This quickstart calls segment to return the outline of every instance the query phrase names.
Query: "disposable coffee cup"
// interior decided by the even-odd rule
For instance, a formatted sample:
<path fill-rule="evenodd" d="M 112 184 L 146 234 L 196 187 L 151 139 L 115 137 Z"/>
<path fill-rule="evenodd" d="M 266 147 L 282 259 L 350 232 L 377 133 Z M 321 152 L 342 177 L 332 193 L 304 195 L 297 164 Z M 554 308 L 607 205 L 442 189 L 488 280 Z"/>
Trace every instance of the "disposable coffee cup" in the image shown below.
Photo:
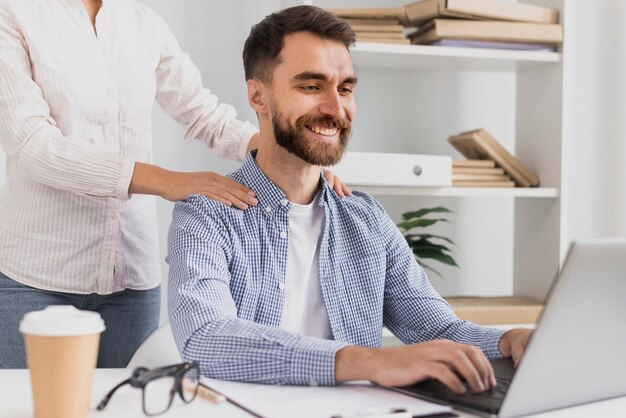
<path fill-rule="evenodd" d="M 26 313 L 20 324 L 20 331 L 24 336 L 27 362 L 31 378 L 34 413 L 34 418 L 84 418 L 88 416 L 93 374 L 97 362 L 100 334 L 105 328 L 103 321 L 98 313 L 78 310 L 72 306 L 48 306 L 45 310 Z"/>

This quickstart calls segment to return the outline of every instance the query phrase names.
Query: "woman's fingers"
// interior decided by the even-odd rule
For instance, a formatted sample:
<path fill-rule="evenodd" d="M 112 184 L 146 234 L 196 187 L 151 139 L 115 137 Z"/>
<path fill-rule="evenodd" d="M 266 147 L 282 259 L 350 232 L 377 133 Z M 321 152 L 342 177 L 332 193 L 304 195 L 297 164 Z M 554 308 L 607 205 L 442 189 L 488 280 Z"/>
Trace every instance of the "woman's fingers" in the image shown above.
<path fill-rule="evenodd" d="M 164 192 L 162 196 L 167 199 L 173 201 L 185 200 L 189 194 L 201 194 L 228 206 L 233 206 L 243 210 L 248 209 L 249 206 L 254 206 L 258 204 L 258 200 L 255 196 L 255 192 L 243 185 L 231 179 L 213 172 L 197 172 L 193 173 L 173 173 L 164 179 Z"/>
<path fill-rule="evenodd" d="M 231 179 L 212 172 L 212 183 L 209 187 L 209 192 L 218 197 L 226 200 L 236 207 L 244 210 L 250 206 L 255 206 L 259 203 L 255 196 L 255 192 L 243 185 Z M 201 193 L 211 197 L 207 193 Z M 214 200 L 223 201 L 218 199 Z"/>
<path fill-rule="evenodd" d="M 323 174 L 325 178 L 329 184 L 340 197 L 351 196 L 351 191 L 338 177 L 333 174 L 330 170 L 324 169 Z"/>

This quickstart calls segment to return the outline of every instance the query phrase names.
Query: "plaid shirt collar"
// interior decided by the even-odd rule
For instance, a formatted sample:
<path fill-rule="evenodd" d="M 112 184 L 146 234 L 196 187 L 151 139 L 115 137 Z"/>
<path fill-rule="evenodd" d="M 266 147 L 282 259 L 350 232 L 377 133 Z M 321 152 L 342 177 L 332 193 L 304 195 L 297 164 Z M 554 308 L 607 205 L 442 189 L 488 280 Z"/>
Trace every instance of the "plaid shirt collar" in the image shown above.
<path fill-rule="evenodd" d="M 277 186 L 265 175 L 256 162 L 256 158 L 257 150 L 252 150 L 247 156 L 243 163 L 241 168 L 234 173 L 241 179 L 241 182 L 256 192 L 256 197 L 262 205 L 278 208 L 282 207 L 289 209 L 290 202 L 284 192 Z M 323 175 L 323 172 L 320 168 L 320 173 L 321 195 L 319 201 L 319 206 L 325 206 L 328 201 L 333 195 L 333 189 Z"/>

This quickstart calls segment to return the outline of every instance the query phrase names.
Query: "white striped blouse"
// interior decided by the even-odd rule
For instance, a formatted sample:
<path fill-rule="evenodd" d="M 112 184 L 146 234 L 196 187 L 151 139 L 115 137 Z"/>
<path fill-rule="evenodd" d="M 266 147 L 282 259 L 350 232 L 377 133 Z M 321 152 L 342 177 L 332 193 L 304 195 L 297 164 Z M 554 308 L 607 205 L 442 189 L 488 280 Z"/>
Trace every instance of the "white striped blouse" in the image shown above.
<path fill-rule="evenodd" d="M 250 138 L 256 130 L 251 124 L 237 120 L 235 110 L 230 106 L 218 103 L 217 98 L 202 87 L 200 73 L 181 49 L 163 20 L 147 7 L 131 0 L 105 0 L 97 16 L 95 32 L 81 0 L 0 0 L 0 143 L 7 156 L 6 182 L 0 194 L 0 272 L 23 284 L 54 291 L 107 294 L 129 288 L 141 290 L 157 287 L 161 279 L 155 204 L 154 196 L 128 196 L 128 190 L 135 162 L 152 162 L 151 112 L 155 100 L 184 127 L 186 139 L 199 138 L 221 156 L 243 159 Z"/>

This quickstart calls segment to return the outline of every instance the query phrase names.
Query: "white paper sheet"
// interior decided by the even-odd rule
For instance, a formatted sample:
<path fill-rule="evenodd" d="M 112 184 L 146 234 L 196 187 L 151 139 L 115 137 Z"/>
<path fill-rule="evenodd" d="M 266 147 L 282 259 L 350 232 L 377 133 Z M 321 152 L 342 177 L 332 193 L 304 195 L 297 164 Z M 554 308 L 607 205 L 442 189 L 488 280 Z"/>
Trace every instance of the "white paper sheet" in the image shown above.
<path fill-rule="evenodd" d="M 201 378 L 203 384 L 233 400 L 264 418 L 328 418 L 336 416 L 348 418 L 388 413 L 392 410 L 404 409 L 414 416 L 428 415 L 449 412 L 451 407 L 428 402 L 373 385 L 368 382 L 354 382 L 334 387 L 294 386 L 280 386 L 243 383 Z"/>

